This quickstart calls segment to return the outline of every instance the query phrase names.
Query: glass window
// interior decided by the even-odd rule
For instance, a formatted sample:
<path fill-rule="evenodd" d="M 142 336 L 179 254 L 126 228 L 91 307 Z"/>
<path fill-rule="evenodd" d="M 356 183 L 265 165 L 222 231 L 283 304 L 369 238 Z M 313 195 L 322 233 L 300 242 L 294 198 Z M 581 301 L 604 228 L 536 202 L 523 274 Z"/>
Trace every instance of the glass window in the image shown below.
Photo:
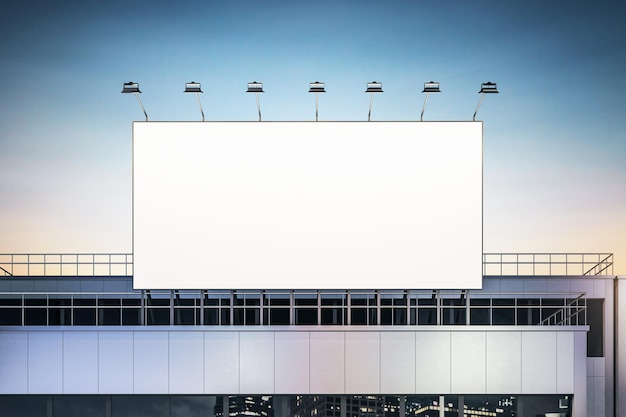
<path fill-rule="evenodd" d="M 418 325 L 437 325 L 437 315 L 436 308 L 418 308 Z"/>
<path fill-rule="evenodd" d="M 207 325 L 219 325 L 219 309 L 217 308 L 205 308 L 204 311 L 204 324 Z"/>
<path fill-rule="evenodd" d="M 170 312 L 169 308 L 149 308 L 147 311 L 147 325 L 170 325 Z"/>
<path fill-rule="evenodd" d="M 590 328 L 589 332 L 587 334 L 587 357 L 604 357 L 604 351 L 603 347 L 604 337 L 604 299 L 587 299 L 587 322 Z"/>
<path fill-rule="evenodd" d="M 214 407 L 216 402 L 214 396 L 183 396 L 175 395 L 171 397 L 171 412 L 170 417 L 208 417 L 213 416 Z"/>
<path fill-rule="evenodd" d="M 449 307 L 451 308 L 446 308 L 442 310 L 443 322 L 444 325 L 466 325 L 466 308 L 455 308 Z"/>
<path fill-rule="evenodd" d="M 21 417 L 47 417 L 47 411 L 48 401 L 51 401 L 51 397 L 42 395 L 2 395 L 0 398 L 0 416 Z"/>
<path fill-rule="evenodd" d="M 112 417 L 166 417 L 170 415 L 169 411 L 170 407 L 169 400 L 169 396 L 157 395 L 132 395 L 127 396 L 112 396 L 111 401 L 111 405 Z"/>
<path fill-rule="evenodd" d="M 313 308 L 295 308 L 295 325 L 318 325 L 317 309 Z"/>
<path fill-rule="evenodd" d="M 22 325 L 22 312 L 21 308 L 0 308 L 0 325 Z"/>
<path fill-rule="evenodd" d="M 195 325 L 194 319 L 195 313 L 195 308 L 176 308 L 174 311 L 174 325 Z"/>
<path fill-rule="evenodd" d="M 137 308 L 123 308 L 122 311 L 122 325 L 141 325 L 141 309 Z"/>
<path fill-rule="evenodd" d="M 121 308 L 114 308 L 110 309 L 104 308 L 99 308 L 98 311 L 98 325 L 121 325 Z"/>
<path fill-rule="evenodd" d="M 518 308 L 517 313 L 517 325 L 537 325 L 540 321 L 541 314 L 539 308 Z"/>
<path fill-rule="evenodd" d="M 365 308 L 356 308 L 352 307 L 350 312 L 351 316 L 351 324 L 354 325 L 367 325 L 367 309 Z"/>
<path fill-rule="evenodd" d="M 290 325 L 290 316 L 288 308 L 271 308 L 269 310 L 270 320 L 269 325 Z"/>
<path fill-rule="evenodd" d="M 322 325 L 339 325 L 343 324 L 343 319 L 342 308 L 321 308 L 321 315 Z"/>
<path fill-rule="evenodd" d="M 71 308 L 49 308 L 48 313 L 49 325 L 53 326 L 58 325 L 71 325 Z"/>
<path fill-rule="evenodd" d="M 85 395 L 60 395 L 54 396 L 53 403 L 54 417 L 82 417 L 86 416 L 93 417 L 106 417 L 106 404 L 107 396 Z"/>
<path fill-rule="evenodd" d="M 515 325 L 515 308 L 492 308 L 492 325 Z"/>
<path fill-rule="evenodd" d="M 96 325 L 96 308 L 73 308 L 73 325 Z"/>
<path fill-rule="evenodd" d="M 44 308 L 25 308 L 24 313 L 24 324 L 27 325 L 43 326 L 47 325 L 47 310 Z"/>
<path fill-rule="evenodd" d="M 470 313 L 470 325 L 490 325 L 490 312 L 489 308 L 471 308 Z"/>

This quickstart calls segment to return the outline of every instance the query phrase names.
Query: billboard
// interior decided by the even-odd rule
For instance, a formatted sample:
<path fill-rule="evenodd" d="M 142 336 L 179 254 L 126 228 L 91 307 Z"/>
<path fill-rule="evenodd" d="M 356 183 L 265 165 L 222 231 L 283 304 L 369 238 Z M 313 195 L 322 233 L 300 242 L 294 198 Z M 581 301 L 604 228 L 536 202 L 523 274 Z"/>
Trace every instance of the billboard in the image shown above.
<path fill-rule="evenodd" d="M 474 289 L 482 286 L 482 122 L 135 122 L 133 126 L 133 227 L 134 287 L 138 289 Z"/>

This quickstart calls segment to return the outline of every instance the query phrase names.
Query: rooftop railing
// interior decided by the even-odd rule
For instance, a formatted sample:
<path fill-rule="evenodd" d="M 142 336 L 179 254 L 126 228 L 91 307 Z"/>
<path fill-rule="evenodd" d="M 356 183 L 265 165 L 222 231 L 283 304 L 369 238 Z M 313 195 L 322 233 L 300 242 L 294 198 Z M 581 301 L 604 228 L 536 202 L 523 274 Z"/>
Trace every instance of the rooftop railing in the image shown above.
<path fill-rule="evenodd" d="M 483 253 L 483 276 L 602 276 L 613 275 L 613 253 Z"/>
<path fill-rule="evenodd" d="M 0 277 L 17 276 L 26 277 L 30 276 L 45 277 L 74 276 L 86 277 L 91 276 L 133 276 L 133 254 L 128 253 L 96 254 L 81 254 L 0 254 Z M 483 276 L 602 276 L 613 275 L 613 253 L 483 253 Z"/>
<path fill-rule="evenodd" d="M 320 325 L 375 326 L 444 326 L 448 325 L 475 326 L 579 326 L 587 324 L 587 300 L 584 293 L 539 292 L 509 293 L 490 293 L 479 290 L 457 291 L 396 290 L 392 291 L 210 291 L 204 290 L 188 291 L 162 290 L 156 291 L 139 290 L 130 292 L 0 292 L 0 326 L 141 326 L 146 325 L 269 326 L 316 326 Z"/>
<path fill-rule="evenodd" d="M 44 277 L 77 276 L 85 277 L 90 276 L 133 276 L 133 255 L 129 253 L 102 253 L 88 254 L 84 253 L 74 254 L 62 253 L 64 254 L 0 254 L 0 276 L 19 276 L 23 277 L 32 276 Z"/>

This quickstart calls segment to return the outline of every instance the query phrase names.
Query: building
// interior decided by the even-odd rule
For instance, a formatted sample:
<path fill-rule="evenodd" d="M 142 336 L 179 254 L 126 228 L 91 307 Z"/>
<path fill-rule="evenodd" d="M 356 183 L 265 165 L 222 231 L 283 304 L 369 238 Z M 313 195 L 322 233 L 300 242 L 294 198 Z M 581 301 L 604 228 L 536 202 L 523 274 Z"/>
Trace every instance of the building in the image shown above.
<path fill-rule="evenodd" d="M 144 159 L 135 164 L 135 213 L 145 213 L 135 222 L 133 254 L 0 254 L 0 415 L 23 416 L 232 416 L 270 417 L 545 416 L 600 417 L 626 415 L 626 333 L 624 293 L 625 279 L 613 274 L 613 254 L 481 254 L 482 222 L 469 219 L 468 229 L 458 218 L 455 233 L 439 241 L 461 244 L 446 252 L 429 240 L 425 245 L 410 227 L 400 230 L 398 241 L 421 245 L 423 253 L 394 258 L 403 246 L 390 251 L 388 239 L 364 248 L 387 254 L 383 264 L 350 252 L 340 252 L 357 262 L 332 264 L 335 252 L 320 248 L 320 265 L 312 264 L 309 279 L 326 271 L 324 290 L 311 289 L 323 281 L 295 281 L 289 264 L 276 273 L 288 281 L 276 281 L 273 276 L 245 284 L 246 258 L 232 258 L 204 231 L 203 237 L 182 235 L 164 242 L 176 255 L 169 259 L 156 240 L 173 230 L 155 229 L 165 218 L 148 219 L 165 193 L 159 181 L 153 198 L 143 193 L 141 172 L 157 175 L 162 164 Z M 442 141 L 452 132 L 470 132 L 473 158 L 469 183 L 451 176 L 437 199 L 451 199 L 452 204 L 421 204 L 414 206 L 428 211 L 422 228 L 447 222 L 452 214 L 482 216 L 481 199 L 474 194 L 462 202 L 449 194 L 467 187 L 482 194 L 481 124 L 411 124 L 422 133 L 433 128 Z M 243 281 L 224 279 L 205 289 L 196 278 L 212 270 L 206 258 L 212 249 L 222 252 Z M 374 131 L 402 136 L 408 124 L 349 125 L 363 134 Z M 316 142 L 325 129 L 344 129 L 347 125 L 320 124 L 303 126 Z M 134 130 L 179 132 L 180 126 L 145 122 Z M 343 281 L 337 271 L 345 267 L 361 270 L 364 280 Z M 364 194 L 370 186 L 351 171 L 336 182 L 350 181 Z M 190 136 L 205 137 L 210 123 L 183 126 Z M 203 218 L 207 207 L 197 197 L 188 218 Z M 273 271 L 265 255 L 251 260 L 261 272 Z M 329 197 L 320 186 L 311 191 L 326 203 L 343 190 L 339 186 Z M 291 134 L 279 124 L 262 124 L 267 133 Z M 316 165 L 297 171 L 305 181 L 315 177 Z M 282 242 L 272 250 L 303 256 Z M 389 275 L 372 273 L 369 281 L 364 276 L 382 265 L 391 269 Z M 315 236 L 318 230 L 305 223 L 292 223 Z M 206 184 L 188 181 L 188 195 Z M 400 286 L 397 279 L 407 269 L 408 285 Z M 335 167 L 351 156 L 346 146 Z M 245 246 L 249 252 L 267 250 L 263 245 Z M 367 158 L 377 157 L 381 149 L 373 145 Z M 247 156 L 252 159 L 260 152 L 272 153 L 258 147 Z M 362 207 L 358 199 L 340 209 Z M 196 230 L 195 223 L 178 226 L 183 230 Z M 163 217 L 174 209 L 161 203 Z M 230 217 L 217 218 L 222 223 L 236 224 Z M 179 188 L 180 179 L 171 182 L 172 193 Z M 404 180 L 405 170 L 388 181 Z M 288 229 L 279 239 L 292 239 Z M 366 171 L 370 179 L 382 172 Z M 377 201 L 377 195 L 367 194 L 368 201 Z M 279 283 L 294 281 L 288 290 Z M 333 186 L 332 174 L 323 185 Z M 246 187 L 246 178 L 234 187 Z M 171 161 L 175 155 L 160 151 Z M 408 156 L 406 169 L 414 169 Z M 368 220 L 357 227 L 371 227 Z M 175 218 L 185 223 L 187 215 Z M 384 182 L 378 190 L 388 191 Z"/>
<path fill-rule="evenodd" d="M 171 415 L 218 415 L 223 395 L 228 395 L 229 415 L 234 415 L 239 399 L 273 396 L 274 414 L 303 416 L 438 415 L 439 404 L 447 404 L 446 415 L 456 415 L 460 407 L 469 415 L 492 415 L 476 404 L 500 402 L 492 411 L 516 408 L 507 415 L 525 416 L 557 411 L 564 415 L 611 416 L 623 402 L 623 362 L 619 295 L 625 278 L 611 275 L 612 257 L 601 254 L 485 254 L 484 289 L 464 291 L 184 291 L 132 290 L 132 255 L 14 255 L 1 259 L 4 275 L 0 281 L 0 409 L 3 415 L 76 415 L 67 410 L 97 407 L 90 415 L 129 415 L 134 410 L 171 408 Z M 205 414 L 176 414 L 177 409 L 203 408 Z M 374 398 L 368 406 L 359 403 Z"/>

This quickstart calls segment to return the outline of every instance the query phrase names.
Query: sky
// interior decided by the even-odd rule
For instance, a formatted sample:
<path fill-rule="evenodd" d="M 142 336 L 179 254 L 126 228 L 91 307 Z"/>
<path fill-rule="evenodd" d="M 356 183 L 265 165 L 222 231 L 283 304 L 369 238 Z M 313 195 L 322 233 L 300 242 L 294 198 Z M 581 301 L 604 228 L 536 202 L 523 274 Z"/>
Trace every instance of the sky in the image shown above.
<path fill-rule="evenodd" d="M 0 253 L 128 253 L 132 246 L 132 122 L 144 117 L 134 97 L 120 93 L 124 82 L 138 81 L 149 120 L 200 120 L 196 98 L 182 93 L 185 81 L 201 82 L 204 93 L 201 98 L 206 120 L 254 121 L 257 117 L 255 97 L 245 93 L 247 81 L 264 82 L 265 95 L 260 96 L 263 120 L 315 120 L 314 97 L 307 93 L 310 81 L 325 81 L 327 94 L 320 96 L 320 121 L 366 120 L 370 96 L 364 93 L 367 81 L 381 81 L 385 92 L 374 97 L 372 121 L 418 120 L 424 99 L 423 82 L 440 81 L 442 93 L 430 96 L 424 120 L 470 120 L 480 97 L 480 83 L 495 81 L 501 94 L 486 96 L 476 119 L 484 121 L 484 252 L 556 252 L 615 253 L 615 274 L 626 274 L 626 25 L 626 4 L 618 1 L 453 1 L 431 0 L 347 1 L 107 1 L 23 1 L 0 4 Z"/>

